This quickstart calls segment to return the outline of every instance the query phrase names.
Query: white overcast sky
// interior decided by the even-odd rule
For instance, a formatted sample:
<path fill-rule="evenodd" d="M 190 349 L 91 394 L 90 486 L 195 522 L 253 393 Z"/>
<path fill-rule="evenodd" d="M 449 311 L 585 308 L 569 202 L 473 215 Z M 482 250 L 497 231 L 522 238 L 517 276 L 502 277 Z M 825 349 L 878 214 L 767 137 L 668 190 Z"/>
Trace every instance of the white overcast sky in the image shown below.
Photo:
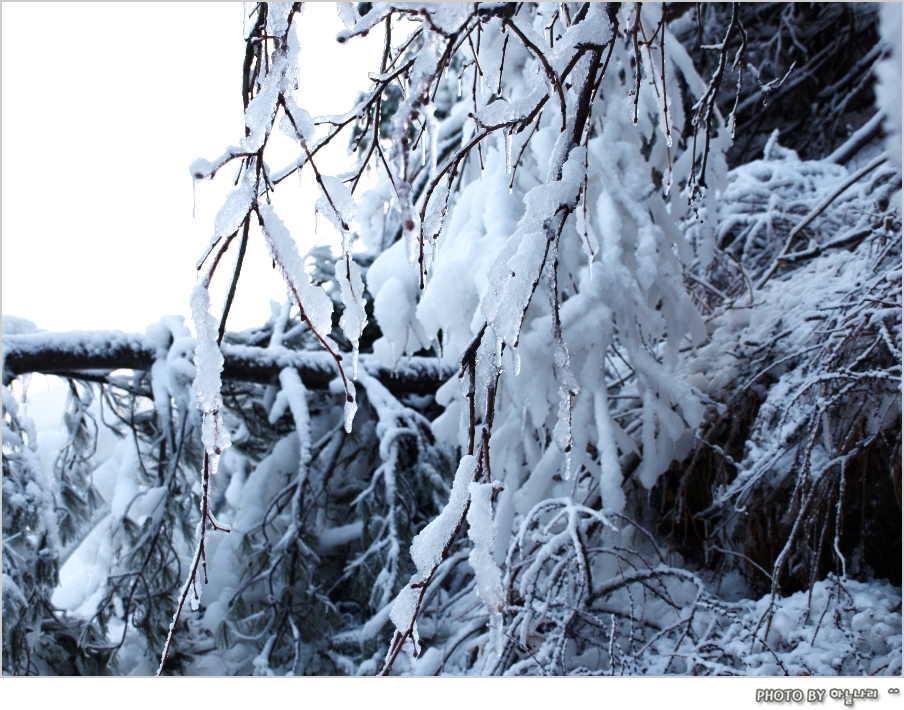
<path fill-rule="evenodd" d="M 2 313 L 28 319 L 45 330 L 112 329 L 140 332 L 166 314 L 189 315 L 189 294 L 196 280 L 195 263 L 209 241 L 216 212 L 231 185 L 232 171 L 226 170 L 212 183 L 200 183 L 198 217 L 192 219 L 193 191 L 188 166 L 197 157 L 213 158 L 242 138 L 241 69 L 244 51 L 242 3 L 6 3 L 2 4 Z M 301 21 L 300 104 L 315 115 L 345 112 L 368 83 L 367 72 L 377 69 L 382 48 L 381 32 L 340 45 L 334 38 L 343 27 L 333 3 L 308 3 Z M 262 324 L 270 312 L 269 301 L 285 299 L 285 289 L 258 236 L 250 242 L 229 324 L 234 330 Z M 323 219 L 314 235 L 313 203 L 317 195 L 309 169 L 301 182 L 290 178 L 278 187 L 275 204 L 303 253 L 320 239 L 334 244 L 336 235 Z M 276 133 L 271 168 L 278 168 L 296 157 L 287 139 Z M 324 172 L 342 172 L 346 139 L 317 163 Z"/>

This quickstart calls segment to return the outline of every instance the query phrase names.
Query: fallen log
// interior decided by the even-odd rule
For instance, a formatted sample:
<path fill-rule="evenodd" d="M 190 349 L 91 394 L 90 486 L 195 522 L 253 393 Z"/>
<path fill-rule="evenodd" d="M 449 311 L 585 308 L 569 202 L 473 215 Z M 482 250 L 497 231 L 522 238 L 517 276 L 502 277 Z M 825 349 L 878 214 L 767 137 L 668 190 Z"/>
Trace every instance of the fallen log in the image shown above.
<path fill-rule="evenodd" d="M 2 367 L 3 383 L 7 386 L 14 378 L 30 373 L 51 374 L 79 379 L 80 374 L 96 379 L 98 375 L 122 369 L 148 371 L 158 356 L 166 355 L 149 342 L 144 334 L 115 331 L 73 331 L 61 333 L 41 333 L 5 335 L 2 342 L 3 363 Z M 252 346 L 223 344 L 221 348 L 224 358 L 223 381 L 233 381 L 265 383 L 276 382 L 279 371 L 289 366 L 297 370 L 305 386 L 311 389 L 326 389 L 338 373 L 334 358 L 325 351 L 300 351 L 283 348 L 272 349 Z M 436 358 L 417 356 L 403 359 L 395 370 L 384 367 L 374 355 L 365 353 L 359 356 L 359 367 L 380 381 L 393 393 L 430 394 L 457 372 Z M 350 371 L 350 355 L 344 354 L 343 362 Z"/>

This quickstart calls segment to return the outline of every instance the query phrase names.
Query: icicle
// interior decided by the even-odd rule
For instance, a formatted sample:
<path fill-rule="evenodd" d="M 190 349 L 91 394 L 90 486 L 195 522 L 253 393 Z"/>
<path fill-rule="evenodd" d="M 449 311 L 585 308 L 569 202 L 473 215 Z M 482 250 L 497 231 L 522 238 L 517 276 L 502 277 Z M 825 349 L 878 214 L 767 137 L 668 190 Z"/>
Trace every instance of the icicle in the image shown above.
<path fill-rule="evenodd" d="M 657 458 L 657 449 L 656 426 L 654 410 L 654 395 L 649 389 L 643 394 L 642 425 L 641 438 L 643 446 L 643 456 L 638 476 L 645 489 L 651 489 L 655 483 L 659 473 L 656 466 Z"/>
<path fill-rule="evenodd" d="M 606 389 L 603 379 L 598 371 L 591 374 L 591 381 L 587 383 L 594 391 L 593 398 L 594 416 L 597 432 L 597 447 L 599 454 L 600 475 L 599 486 L 602 509 L 608 511 L 621 512 L 625 505 L 625 495 L 621 488 L 622 476 L 615 439 L 615 426 L 610 415 Z"/>
<path fill-rule="evenodd" d="M 198 217 L 199 203 L 198 188 L 198 184 L 199 180 L 193 177 L 192 179 L 193 205 L 192 218 L 195 219 Z"/>
<path fill-rule="evenodd" d="M 344 422 L 345 430 L 348 434 L 352 432 L 352 425 L 357 409 L 357 403 L 354 397 L 349 395 L 346 400 L 344 408 Z"/>
<path fill-rule="evenodd" d="M 433 346 L 435 347 L 439 360 L 443 360 L 443 344 L 441 339 L 442 338 L 438 337 L 433 339 Z"/>
<path fill-rule="evenodd" d="M 198 583 L 198 576 L 195 574 L 189 578 L 188 582 L 191 586 L 190 600 L 190 604 L 192 611 L 196 611 L 199 609 L 202 590 Z M 201 526 L 207 522 L 202 520 L 196 528 L 196 537 L 201 537 Z M 198 504 L 203 514 L 205 506 L 205 501 L 203 500 Z"/>
<path fill-rule="evenodd" d="M 512 162 L 513 140 L 513 131 L 510 129 L 506 135 L 506 174 L 511 175 L 513 168 Z M 511 187 L 510 189 L 510 195 L 511 193 Z"/>
<path fill-rule="evenodd" d="M 562 478 L 566 481 L 570 480 L 571 476 L 571 454 L 570 450 L 563 453 L 563 457 L 562 464 Z"/>
<path fill-rule="evenodd" d="M 352 379 L 357 380 L 358 365 L 359 357 L 359 343 L 356 339 L 353 344 L 352 355 Z"/>
<path fill-rule="evenodd" d="M 458 77 L 457 86 L 457 94 L 459 98 L 462 96 L 462 80 L 461 76 Z"/>
<path fill-rule="evenodd" d="M 512 348 L 513 368 L 513 374 L 517 377 L 520 373 L 521 366 L 521 362 L 520 355 L 517 348 Z"/>

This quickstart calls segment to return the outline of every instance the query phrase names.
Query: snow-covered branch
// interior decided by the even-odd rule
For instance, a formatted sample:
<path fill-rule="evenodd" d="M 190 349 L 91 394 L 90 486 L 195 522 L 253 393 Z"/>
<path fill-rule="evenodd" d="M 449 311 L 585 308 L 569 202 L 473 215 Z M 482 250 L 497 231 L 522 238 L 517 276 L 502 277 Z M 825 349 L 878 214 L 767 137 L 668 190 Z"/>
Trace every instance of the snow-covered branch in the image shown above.
<path fill-rule="evenodd" d="M 119 331 L 76 331 L 67 333 L 43 333 L 3 336 L 4 384 L 8 384 L 13 378 L 33 372 L 89 379 L 103 378 L 113 371 L 122 369 L 151 370 L 156 356 L 156 346 L 143 334 L 126 334 Z M 262 347 L 222 344 L 221 349 L 224 360 L 222 375 L 224 381 L 269 383 L 287 366 L 298 371 L 307 388 L 325 390 L 336 376 L 335 359 L 327 353 L 314 351 L 272 350 Z M 360 357 L 360 367 L 383 383 L 390 391 L 426 394 L 434 391 L 454 373 L 453 369 L 443 365 L 438 359 L 418 356 L 405 359 L 395 371 L 385 367 L 374 355 L 366 354 Z"/>

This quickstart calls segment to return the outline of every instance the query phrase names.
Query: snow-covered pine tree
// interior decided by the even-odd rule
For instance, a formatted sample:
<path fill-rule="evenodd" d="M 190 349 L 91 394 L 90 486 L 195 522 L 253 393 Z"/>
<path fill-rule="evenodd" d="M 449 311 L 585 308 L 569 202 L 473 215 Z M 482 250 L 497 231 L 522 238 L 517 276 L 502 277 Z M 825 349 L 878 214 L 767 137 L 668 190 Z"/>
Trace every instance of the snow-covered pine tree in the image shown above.
<path fill-rule="evenodd" d="M 40 333 L 4 336 L 4 384 L 30 371 L 62 373 L 75 381 L 68 424 L 72 441 L 48 476 L 14 397 L 4 389 L 4 673 L 84 672 L 278 674 L 900 674 L 901 173 L 899 155 L 883 153 L 883 130 L 900 147 L 900 113 L 874 109 L 873 74 L 882 76 L 882 106 L 900 106 L 900 18 L 863 5 L 513 4 L 339 3 L 343 42 L 381 31 L 386 45 L 371 86 L 343 115 L 313 119 L 296 91 L 299 3 L 248 3 L 242 76 L 246 128 L 237 145 L 190 167 L 197 181 L 237 168 L 236 185 L 218 214 L 191 299 L 195 339 L 179 318 L 165 318 L 141 336 Z M 290 292 L 259 330 L 228 332 L 227 319 L 249 239 L 263 239 Z M 322 247 L 303 256 L 269 200 L 284 179 L 303 169 L 314 172 L 321 194 L 316 211 L 343 235 L 337 256 Z M 350 137 L 350 171 L 332 177 L 317 168 L 320 150 Z M 298 159 L 286 166 L 268 165 L 268 140 L 277 127 L 297 143 Z M 91 417 L 124 436 L 88 456 Z M 211 308 L 209 285 L 220 278 L 228 285 L 223 309 Z M 358 189 L 365 170 L 377 173 L 373 189 Z"/>

